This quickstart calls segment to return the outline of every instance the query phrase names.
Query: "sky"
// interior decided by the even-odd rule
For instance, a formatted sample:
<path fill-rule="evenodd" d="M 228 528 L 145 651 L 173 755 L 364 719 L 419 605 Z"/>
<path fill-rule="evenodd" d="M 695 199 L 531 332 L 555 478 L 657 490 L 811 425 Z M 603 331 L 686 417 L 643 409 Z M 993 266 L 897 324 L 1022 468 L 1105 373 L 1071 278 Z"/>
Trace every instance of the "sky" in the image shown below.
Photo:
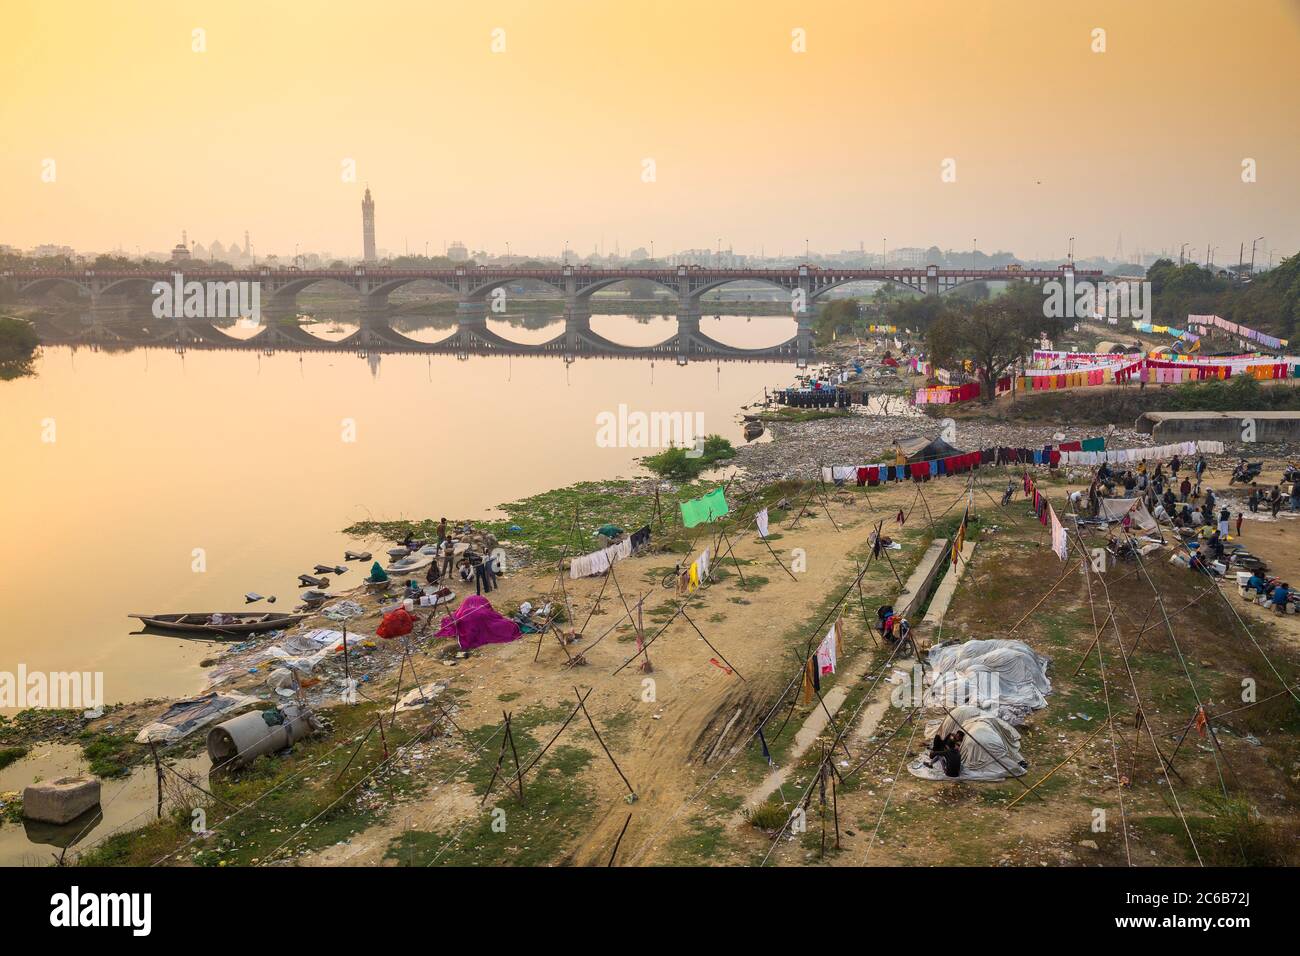
<path fill-rule="evenodd" d="M 1300 244 L 1300 0 L 1085 2 L 930 0 L 924 3 L 738 0 L 559 0 L 473 3 L 198 0 L 5 0 L 0 52 L 0 244 L 69 244 L 81 250 L 168 250 L 186 229 L 192 241 L 229 243 L 250 230 L 258 254 L 327 251 L 339 257 L 361 254 L 361 192 L 373 189 L 380 249 L 437 253 L 455 239 L 475 248 L 558 257 L 566 242 L 576 251 L 723 247 L 750 254 L 906 246 L 921 245 L 1064 259 L 1072 235 L 1078 257 L 1164 248 L 1217 246 L 1216 261 L 1235 263 L 1240 242 L 1290 255 Z"/>

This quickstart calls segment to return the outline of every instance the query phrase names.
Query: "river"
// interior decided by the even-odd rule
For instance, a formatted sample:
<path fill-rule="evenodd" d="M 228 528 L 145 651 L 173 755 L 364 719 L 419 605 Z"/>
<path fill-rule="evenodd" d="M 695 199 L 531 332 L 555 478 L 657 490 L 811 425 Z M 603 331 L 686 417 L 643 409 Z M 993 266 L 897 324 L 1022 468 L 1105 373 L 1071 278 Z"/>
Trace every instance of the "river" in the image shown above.
<path fill-rule="evenodd" d="M 199 661 L 213 653 L 207 642 L 140 634 L 129 613 L 242 609 L 246 591 L 279 598 L 272 610 L 292 610 L 300 590 L 295 579 L 318 563 L 341 564 L 344 549 L 358 546 L 340 530 L 360 518 L 488 517 L 496 505 L 581 480 L 639 475 L 636 459 L 654 449 L 600 447 L 596 440 L 597 413 L 629 410 L 702 413 L 704 429 L 742 442 L 737 407 L 761 397 L 765 386 L 788 385 L 797 369 L 792 363 L 536 357 L 376 354 L 138 348 L 107 350 L 51 344 L 42 349 L 33 376 L 0 383 L 0 446 L 7 450 L 2 517 L 0 672 L 101 672 L 105 703 L 192 694 L 203 687 Z M 794 321 L 782 317 L 726 315 L 701 319 L 701 332 L 728 345 L 750 348 L 772 346 L 794 336 Z M 624 345 L 647 345 L 671 338 L 677 327 L 672 318 L 597 315 L 591 329 Z M 511 320 L 488 322 L 500 336 L 524 343 L 545 341 L 564 331 L 563 319 Z M 342 315 L 318 318 L 310 329 L 335 339 L 357 328 L 356 318 Z M 449 331 L 408 320 L 399 325 L 411 337 L 434 341 Z"/>

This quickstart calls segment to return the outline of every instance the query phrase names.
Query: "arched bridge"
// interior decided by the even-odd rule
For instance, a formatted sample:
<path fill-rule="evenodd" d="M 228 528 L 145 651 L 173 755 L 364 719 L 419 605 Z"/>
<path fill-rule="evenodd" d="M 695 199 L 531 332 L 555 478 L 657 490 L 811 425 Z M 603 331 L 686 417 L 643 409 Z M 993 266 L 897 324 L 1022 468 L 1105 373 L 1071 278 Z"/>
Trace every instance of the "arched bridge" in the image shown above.
<path fill-rule="evenodd" d="M 14 284 L 19 294 L 39 294 L 61 284 L 77 288 L 95 307 L 103 297 L 134 291 L 151 292 L 158 282 L 173 287 L 195 282 L 221 292 L 223 302 L 237 294 L 239 284 L 257 288 L 262 309 L 292 310 L 297 293 L 324 281 L 352 288 L 366 309 L 383 309 L 391 292 L 418 280 L 440 284 L 456 295 L 464 312 L 480 312 L 484 304 L 519 282 L 542 283 L 564 297 L 568 310 L 582 311 L 594 293 L 627 280 L 646 280 L 676 293 L 679 316 L 699 315 L 702 295 L 733 282 L 763 283 L 784 290 L 790 297 L 792 311 L 802 328 L 811 323 L 816 299 L 840 285 L 865 281 L 894 283 L 923 294 L 940 295 L 972 282 L 1017 280 L 1039 283 L 1073 274 L 1076 279 L 1102 280 L 1101 270 L 1075 270 L 1068 265 L 1049 270 L 1005 269 L 940 269 L 935 266 L 912 269 L 838 269 L 804 265 L 787 269 L 714 269 L 682 266 L 618 269 L 561 266 L 530 269 L 479 266 L 448 269 L 395 269 L 367 265 L 325 270 L 274 269 L 208 270 L 193 262 L 159 270 L 12 270 L 0 273 L 0 279 Z M 231 313 L 207 318 L 231 318 Z"/>

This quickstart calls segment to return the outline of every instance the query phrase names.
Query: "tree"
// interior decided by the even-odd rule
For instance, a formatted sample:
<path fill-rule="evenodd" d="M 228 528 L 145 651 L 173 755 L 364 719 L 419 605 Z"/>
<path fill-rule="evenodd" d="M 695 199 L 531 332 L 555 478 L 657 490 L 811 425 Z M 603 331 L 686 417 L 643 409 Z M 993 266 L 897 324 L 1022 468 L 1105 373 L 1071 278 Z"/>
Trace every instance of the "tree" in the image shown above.
<path fill-rule="evenodd" d="M 995 394 L 995 382 L 1037 345 L 1039 335 L 1059 333 L 1062 322 L 1045 317 L 1040 293 L 1026 284 L 1016 283 L 1007 292 L 993 299 L 976 303 L 965 310 L 950 310 L 931 326 L 927 338 L 932 360 L 936 366 L 952 365 L 962 358 L 972 360 L 982 384 L 981 401 L 990 402 Z"/>

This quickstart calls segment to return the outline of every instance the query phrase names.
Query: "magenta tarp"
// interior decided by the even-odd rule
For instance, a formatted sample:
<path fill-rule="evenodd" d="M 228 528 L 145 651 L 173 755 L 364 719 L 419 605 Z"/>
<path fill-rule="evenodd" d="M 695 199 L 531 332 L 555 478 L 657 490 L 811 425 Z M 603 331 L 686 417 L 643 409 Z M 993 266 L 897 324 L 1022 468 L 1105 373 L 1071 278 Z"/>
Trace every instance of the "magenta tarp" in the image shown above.
<path fill-rule="evenodd" d="M 461 650 L 469 650 L 488 644 L 511 642 L 521 637 L 521 631 L 516 623 L 495 611 L 488 600 L 480 595 L 470 595 L 452 615 L 444 618 L 436 637 L 457 637 Z"/>

